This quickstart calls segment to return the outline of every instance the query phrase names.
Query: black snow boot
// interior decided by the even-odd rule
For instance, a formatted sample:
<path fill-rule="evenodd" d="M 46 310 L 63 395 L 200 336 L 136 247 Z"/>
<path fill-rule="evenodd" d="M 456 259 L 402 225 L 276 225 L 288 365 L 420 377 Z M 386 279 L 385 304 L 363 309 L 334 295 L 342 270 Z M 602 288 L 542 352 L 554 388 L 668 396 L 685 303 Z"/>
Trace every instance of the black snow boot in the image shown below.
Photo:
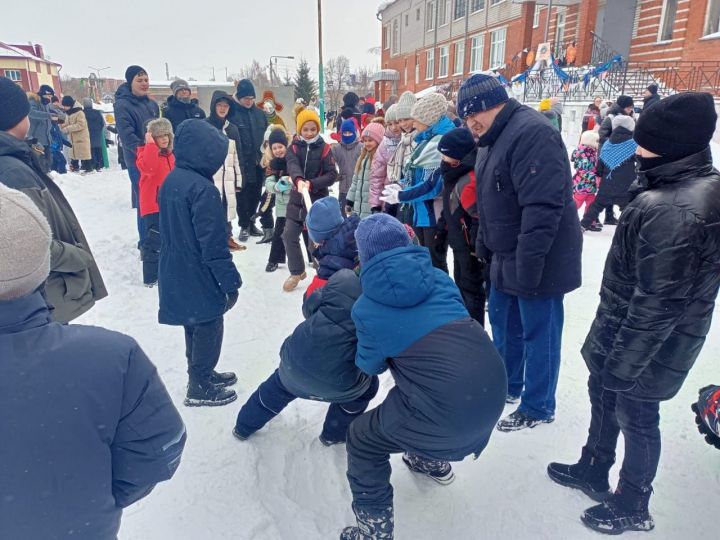
<path fill-rule="evenodd" d="M 278 268 L 278 263 L 268 262 L 265 269 L 266 272 L 273 272 L 277 270 Z"/>
<path fill-rule="evenodd" d="M 596 459 L 584 449 L 579 462 L 573 465 L 557 463 L 548 464 L 547 471 L 550 478 L 558 484 L 583 491 L 590 498 L 598 502 L 606 501 L 612 495 L 609 484 L 609 471 L 614 462 L 603 462 Z"/>
<path fill-rule="evenodd" d="M 260 244 L 271 243 L 272 241 L 274 229 L 272 228 L 263 228 L 263 235 L 261 239 L 256 242 L 256 244 Z"/>
<path fill-rule="evenodd" d="M 249 229 L 244 227 L 240 229 L 240 232 L 238 238 L 239 242 L 247 242 L 249 238 Z"/>
<path fill-rule="evenodd" d="M 237 399 L 237 395 L 234 390 L 229 390 L 221 386 L 217 386 L 209 382 L 200 383 L 191 381 L 188 386 L 187 394 L 183 405 L 191 407 L 206 406 L 221 406 L 231 403 Z"/>
<path fill-rule="evenodd" d="M 642 492 L 633 489 L 626 485 L 621 485 L 611 497 L 600 505 L 587 509 L 581 517 L 584 524 L 594 530 L 605 534 L 618 535 L 628 531 L 651 531 L 654 527 L 654 521 L 648 510 L 649 499 L 652 491 Z"/>
<path fill-rule="evenodd" d="M 255 237 L 262 237 L 264 233 L 260 231 L 254 223 L 251 223 L 249 230 L 249 235 Z"/>
<path fill-rule="evenodd" d="M 448 461 L 430 459 L 406 453 L 402 457 L 403 463 L 413 472 L 424 475 L 442 485 L 446 485 L 452 483 L 455 477 L 452 467 Z"/>
<path fill-rule="evenodd" d="M 340 540 L 393 540 L 394 536 L 394 526 L 393 507 L 390 506 L 380 512 L 374 512 L 372 513 L 356 508 L 353 503 L 353 510 L 355 514 L 357 522 L 357 526 L 346 527 L 342 532 L 340 536 Z"/>
<path fill-rule="evenodd" d="M 210 377 L 210 382 L 217 386 L 226 387 L 231 386 L 237 383 L 237 377 L 235 373 L 231 372 L 217 372 L 213 371 Z"/>

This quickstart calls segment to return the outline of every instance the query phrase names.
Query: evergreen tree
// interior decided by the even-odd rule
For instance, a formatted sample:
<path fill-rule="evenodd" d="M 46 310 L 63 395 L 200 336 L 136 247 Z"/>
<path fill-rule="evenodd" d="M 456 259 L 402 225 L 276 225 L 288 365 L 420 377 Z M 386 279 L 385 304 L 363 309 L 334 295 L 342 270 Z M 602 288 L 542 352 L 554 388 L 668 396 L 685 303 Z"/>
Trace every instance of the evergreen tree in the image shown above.
<path fill-rule="evenodd" d="M 295 91 L 295 99 L 303 98 L 307 104 L 317 95 L 316 89 L 318 84 L 310 77 L 310 69 L 307 60 L 301 59 L 294 79 Z"/>

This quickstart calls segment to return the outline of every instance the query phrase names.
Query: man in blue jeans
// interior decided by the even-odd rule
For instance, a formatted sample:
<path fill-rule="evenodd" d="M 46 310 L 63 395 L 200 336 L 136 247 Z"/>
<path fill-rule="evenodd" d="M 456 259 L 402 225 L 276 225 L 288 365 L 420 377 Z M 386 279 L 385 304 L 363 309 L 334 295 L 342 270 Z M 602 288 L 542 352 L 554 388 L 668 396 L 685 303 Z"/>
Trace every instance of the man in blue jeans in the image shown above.
<path fill-rule="evenodd" d="M 476 256 L 487 263 L 491 258 L 489 308 L 489 316 L 494 342 L 504 360 L 508 377 L 507 403 L 521 402 L 518 409 L 498 422 L 499 431 L 514 431 L 552 422 L 555 414 L 555 392 L 559 375 L 564 295 L 580 286 L 582 235 L 572 195 L 571 172 L 566 149 L 559 132 L 539 113 L 511 99 L 496 78 L 478 73 L 464 82 L 458 94 L 458 112 L 480 141 L 475 171 L 480 226 L 476 246 Z"/>

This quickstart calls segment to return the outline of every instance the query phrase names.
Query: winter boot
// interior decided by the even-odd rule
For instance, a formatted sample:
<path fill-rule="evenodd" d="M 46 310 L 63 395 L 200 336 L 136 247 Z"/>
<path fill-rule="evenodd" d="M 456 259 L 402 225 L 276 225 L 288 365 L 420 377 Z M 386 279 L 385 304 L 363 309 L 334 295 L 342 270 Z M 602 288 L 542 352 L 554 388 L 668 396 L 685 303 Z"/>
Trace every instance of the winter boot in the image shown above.
<path fill-rule="evenodd" d="M 228 237 L 228 247 L 231 252 L 246 251 L 247 247 L 237 243 L 232 237 Z"/>
<path fill-rule="evenodd" d="M 340 536 L 340 540 L 393 540 L 394 536 L 394 526 L 393 507 L 389 506 L 380 512 L 374 512 L 372 513 L 359 509 L 353 503 L 353 510 L 355 514 L 357 522 L 357 526 L 346 527 Z"/>
<path fill-rule="evenodd" d="M 262 238 L 258 241 L 257 240 L 256 244 L 260 244 L 271 243 L 272 241 L 274 230 L 273 228 L 263 228 L 263 234 Z"/>
<path fill-rule="evenodd" d="M 249 230 L 249 235 L 255 237 L 260 237 L 264 236 L 263 232 L 260 231 L 254 223 L 251 223 Z"/>
<path fill-rule="evenodd" d="M 425 475 L 443 486 L 449 484 L 454 480 L 455 476 L 451 466 L 449 462 L 441 460 L 436 460 L 424 458 L 407 453 L 402 456 L 403 463 L 413 472 Z"/>
<path fill-rule="evenodd" d="M 303 280 L 307 278 L 307 274 L 308 273 L 304 272 L 299 275 L 290 275 L 284 283 L 283 288 L 284 292 L 289 292 L 295 289 L 299 284 Z"/>
<path fill-rule="evenodd" d="M 191 381 L 188 386 L 187 394 L 183 405 L 191 407 L 204 406 L 220 406 L 228 404 L 238 399 L 235 391 L 226 389 L 221 386 L 217 386 L 209 382 L 201 383 Z"/>
<path fill-rule="evenodd" d="M 516 411 L 507 416 L 499 421 L 497 425 L 497 430 L 503 432 L 509 432 L 516 431 L 528 428 L 533 428 L 544 423 L 552 423 L 554 420 L 554 416 L 547 419 L 540 419 L 529 416 L 517 409 Z"/>
<path fill-rule="evenodd" d="M 273 272 L 277 270 L 278 268 L 278 263 L 268 262 L 265 269 L 266 272 Z"/>
<path fill-rule="evenodd" d="M 602 502 L 608 499 L 612 494 L 608 481 L 609 471 L 613 464 L 611 461 L 603 462 L 592 456 L 584 448 L 579 463 L 570 465 L 557 463 L 548 464 L 547 470 L 549 477 L 558 484 L 583 491 L 590 498 L 598 502 Z"/>
<path fill-rule="evenodd" d="M 242 227 L 239 234 L 238 239 L 241 242 L 247 242 L 249 238 L 249 229 L 244 227 Z"/>
<path fill-rule="evenodd" d="M 593 222 L 589 224 L 581 224 L 583 232 L 600 232 L 604 229 L 602 227 L 599 223 L 595 222 Z"/>
<path fill-rule="evenodd" d="M 249 438 L 249 435 L 245 435 L 239 432 L 237 428 L 238 427 L 234 427 L 232 432 L 234 437 L 238 439 L 238 440 L 245 441 Z"/>
<path fill-rule="evenodd" d="M 219 372 L 213 371 L 210 377 L 210 382 L 216 386 L 225 387 L 231 386 L 237 383 L 237 377 L 235 373 L 231 372 Z"/>
<path fill-rule="evenodd" d="M 509 394 L 507 394 L 505 401 L 506 404 L 516 404 L 520 401 L 520 397 Z"/>
<path fill-rule="evenodd" d="M 325 438 L 322 434 L 318 437 L 320 441 L 325 447 L 329 447 L 335 445 L 341 444 L 345 444 L 346 440 L 332 440 Z"/>
<path fill-rule="evenodd" d="M 587 509 L 581 517 L 584 524 L 594 530 L 605 534 L 618 535 L 628 531 L 651 531 L 654 527 L 654 521 L 648 510 L 649 500 L 652 490 L 641 492 L 621 484 L 613 495 L 607 500 L 601 504 Z"/>

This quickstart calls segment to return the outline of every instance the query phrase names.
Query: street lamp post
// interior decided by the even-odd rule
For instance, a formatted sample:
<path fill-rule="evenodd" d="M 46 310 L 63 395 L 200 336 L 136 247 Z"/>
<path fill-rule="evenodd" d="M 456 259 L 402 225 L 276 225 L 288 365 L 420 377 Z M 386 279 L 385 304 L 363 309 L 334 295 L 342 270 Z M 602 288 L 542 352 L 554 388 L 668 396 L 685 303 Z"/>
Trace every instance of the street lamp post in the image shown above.
<path fill-rule="evenodd" d="M 95 71 L 98 78 L 99 80 L 100 76 L 100 73 L 105 70 L 110 69 L 110 66 L 105 67 L 101 68 L 97 68 L 92 66 L 88 66 L 91 70 Z"/>
<path fill-rule="evenodd" d="M 287 59 L 294 60 L 294 56 L 280 56 L 274 55 L 270 57 L 269 72 L 270 85 L 272 86 L 274 83 L 273 74 L 277 79 L 277 75 L 273 72 L 273 59 L 275 59 L 275 65 L 277 68 L 277 59 Z"/>
<path fill-rule="evenodd" d="M 319 83 L 318 87 L 320 116 L 323 130 L 325 125 L 325 110 L 324 87 L 323 47 L 322 32 L 322 0 L 317 0 L 318 16 L 318 30 L 319 52 Z"/>

